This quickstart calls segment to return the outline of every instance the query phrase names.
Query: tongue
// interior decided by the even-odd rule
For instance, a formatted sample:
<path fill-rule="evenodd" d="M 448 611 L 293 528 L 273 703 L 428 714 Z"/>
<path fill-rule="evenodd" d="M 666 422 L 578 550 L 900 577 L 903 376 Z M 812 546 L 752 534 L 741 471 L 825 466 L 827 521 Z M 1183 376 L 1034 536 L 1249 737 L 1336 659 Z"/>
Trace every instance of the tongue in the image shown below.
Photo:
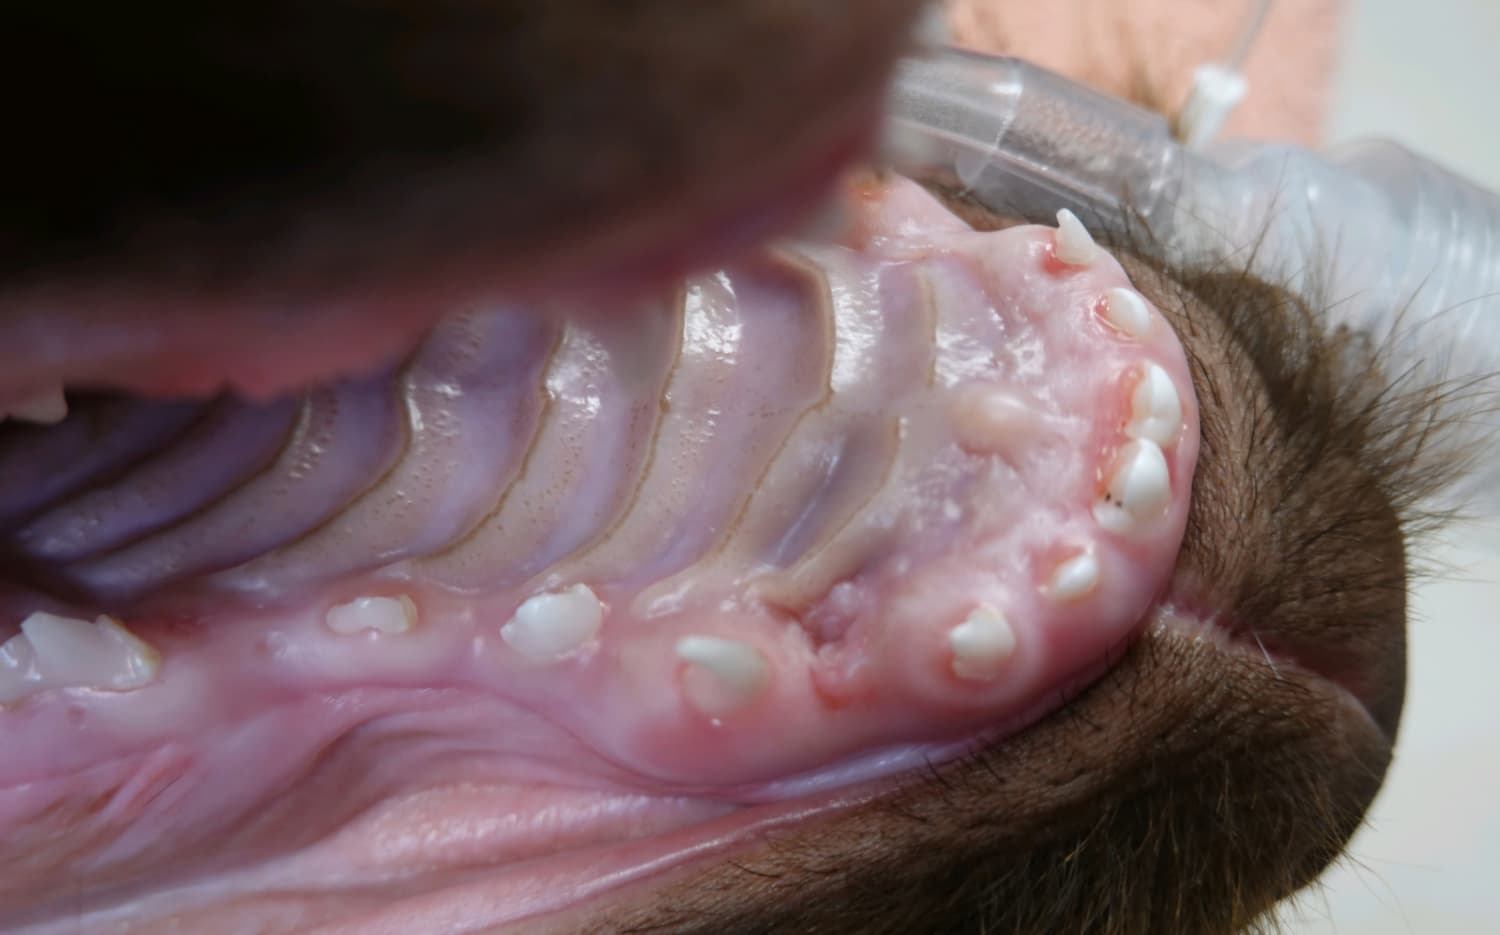
<path fill-rule="evenodd" d="M 1182 535 L 1197 444 L 1197 413 L 1183 352 L 1166 323 L 1075 223 L 975 234 L 909 182 L 865 186 L 855 233 L 839 246 L 785 248 L 701 279 L 631 316 L 487 311 L 448 320 L 398 377 L 348 384 L 303 403 L 297 420 L 276 406 L 224 408 L 129 470 L 76 470 L 41 503 L 21 502 L 0 475 L 0 504 L 16 502 L 5 548 L 80 599 L 65 605 L 21 590 L 0 597 L 0 614 L 111 612 L 123 620 L 67 632 L 91 656 L 86 667 L 46 648 L 57 621 L 40 614 L 0 650 L 0 823 L 21 828 L 78 784 L 139 782 L 144 763 L 175 776 L 173 810 L 151 812 L 152 834 L 203 834 L 279 796 L 334 745 L 387 750 L 391 784 L 414 789 L 477 771 L 520 788 L 541 783 L 729 803 L 782 800 L 948 756 L 978 734 L 1019 730 L 1096 674 L 1132 634 L 1168 576 Z M 238 470 L 202 466 L 203 439 L 258 438 Z M 0 465 L 17 464 L 49 435 L 14 428 Z M 114 664 L 137 676 L 103 685 L 99 666 Z"/>

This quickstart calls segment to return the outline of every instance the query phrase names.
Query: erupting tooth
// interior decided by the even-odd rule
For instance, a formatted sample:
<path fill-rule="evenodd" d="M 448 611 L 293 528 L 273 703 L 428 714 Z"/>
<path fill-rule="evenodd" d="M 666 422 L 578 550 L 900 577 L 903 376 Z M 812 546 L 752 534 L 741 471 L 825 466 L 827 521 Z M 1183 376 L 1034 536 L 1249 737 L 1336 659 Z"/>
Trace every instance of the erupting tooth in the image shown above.
<path fill-rule="evenodd" d="M 1151 363 L 1146 366 L 1144 374 L 1132 394 L 1132 421 L 1127 428 L 1127 434 L 1133 438 L 1149 440 L 1165 446 L 1176 440 L 1181 432 L 1183 415 L 1180 396 L 1170 376 L 1158 365 Z"/>
<path fill-rule="evenodd" d="M 968 617 L 949 632 L 948 641 L 953 654 L 952 671 L 960 678 L 971 681 L 990 681 L 999 676 L 1014 653 L 1017 643 L 1016 634 L 1005 616 L 990 606 L 981 606 L 970 613 Z"/>
<path fill-rule="evenodd" d="M 1058 226 L 1055 242 L 1055 254 L 1058 260 L 1067 265 L 1075 267 L 1087 267 L 1097 259 L 1100 251 L 1095 241 L 1073 212 L 1064 208 L 1057 215 Z"/>
<path fill-rule="evenodd" d="M 1047 593 L 1054 599 L 1064 603 L 1079 600 L 1089 595 L 1097 586 L 1100 579 L 1101 571 L 1097 557 L 1090 551 L 1086 551 L 1062 563 L 1055 569 L 1047 587 Z"/>
<path fill-rule="evenodd" d="M 61 383 L 36 393 L 8 407 L 9 415 L 15 419 L 45 425 L 51 425 L 63 421 L 68 413 L 68 406 Z"/>
<path fill-rule="evenodd" d="M 1122 288 L 1113 288 L 1106 294 L 1104 306 L 1104 315 L 1109 324 L 1124 335 L 1138 340 L 1148 336 L 1151 324 L 1150 313 L 1143 298 L 1133 290 Z"/>
<path fill-rule="evenodd" d="M 22 622 L 21 629 L 34 656 L 34 666 L 39 680 L 49 687 L 79 687 L 103 690 L 128 691 L 144 687 L 156 678 L 160 669 L 160 657 L 156 650 L 133 635 L 112 617 L 100 616 L 95 623 L 36 611 Z"/>
<path fill-rule="evenodd" d="M 682 676 L 684 693 L 698 710 L 711 717 L 725 716 L 742 709 L 756 698 L 765 688 L 769 681 L 769 665 L 763 654 L 754 647 L 736 640 L 707 636 L 690 636 L 680 639 L 675 646 L 676 656 L 688 664 Z"/>
<path fill-rule="evenodd" d="M 1094 506 L 1094 516 L 1102 527 L 1117 534 L 1130 533 L 1161 516 L 1170 503 L 1171 495 L 1169 467 L 1161 448 L 1151 440 L 1137 440 L 1126 445 L 1121 451 L 1117 467 L 1109 482 L 1103 500 Z"/>
<path fill-rule="evenodd" d="M 366 631 L 395 635 L 408 633 L 415 628 L 418 620 L 418 612 L 414 603 L 406 594 L 398 597 L 367 596 L 330 608 L 325 617 L 326 626 L 339 635 L 351 635 Z"/>
<path fill-rule="evenodd" d="M 587 585 L 579 584 L 565 591 L 534 596 L 521 604 L 510 621 L 501 628 L 501 635 L 505 642 L 527 659 L 537 662 L 558 661 L 582 649 L 597 637 L 602 627 L 604 608 L 594 592 Z"/>
<path fill-rule="evenodd" d="M 1035 432 L 1038 426 L 1037 414 L 1031 407 L 1011 394 L 992 386 L 973 386 L 961 390 L 953 411 L 954 424 L 960 445 L 972 453 L 983 454 L 1010 452 Z"/>

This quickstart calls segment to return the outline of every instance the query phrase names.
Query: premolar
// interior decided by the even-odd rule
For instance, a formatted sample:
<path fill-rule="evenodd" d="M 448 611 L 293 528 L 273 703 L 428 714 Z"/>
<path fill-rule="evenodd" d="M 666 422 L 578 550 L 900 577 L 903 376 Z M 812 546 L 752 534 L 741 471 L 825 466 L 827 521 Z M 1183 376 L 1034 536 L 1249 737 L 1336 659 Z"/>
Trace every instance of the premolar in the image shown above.
<path fill-rule="evenodd" d="M 409 596 L 402 595 L 397 597 L 361 597 L 347 603 L 336 605 L 328 611 L 325 620 L 330 629 L 342 635 L 351 635 L 363 632 L 374 632 L 393 635 L 408 633 L 415 628 L 418 620 L 417 608 Z"/>
<path fill-rule="evenodd" d="M 597 637 L 603 625 L 604 608 L 594 592 L 587 585 L 578 584 L 564 591 L 534 596 L 521 604 L 510 621 L 501 628 L 501 635 L 505 642 L 528 660 L 535 662 L 552 662 L 560 660 L 582 649 Z"/>
<path fill-rule="evenodd" d="M 162 662 L 156 650 L 129 632 L 115 619 L 103 615 L 93 622 L 35 611 L 21 623 L 21 632 L 0 646 L 0 703 L 9 703 L 50 688 L 77 688 L 121 692 L 139 689 L 155 681 Z"/>

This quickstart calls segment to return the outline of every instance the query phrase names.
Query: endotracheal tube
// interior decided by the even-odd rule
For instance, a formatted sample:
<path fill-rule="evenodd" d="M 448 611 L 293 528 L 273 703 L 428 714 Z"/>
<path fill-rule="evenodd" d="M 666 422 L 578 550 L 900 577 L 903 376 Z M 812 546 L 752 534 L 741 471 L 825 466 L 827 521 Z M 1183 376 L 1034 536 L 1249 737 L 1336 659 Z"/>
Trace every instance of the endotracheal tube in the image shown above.
<path fill-rule="evenodd" d="M 1215 262 L 1225 257 L 1254 255 L 1255 272 L 1295 288 L 1307 286 L 1328 298 L 1329 326 L 1350 326 L 1392 345 L 1417 375 L 1467 384 L 1475 398 L 1500 395 L 1500 197 L 1393 143 L 1372 140 L 1321 153 L 1278 143 L 1221 142 L 1190 150 L 1178 143 L 1166 118 L 1019 60 L 949 50 L 904 63 L 894 88 L 892 126 L 899 169 L 965 193 L 993 210 L 1021 218 L 1049 218 L 1066 206 L 1098 230 L 1143 229 L 1173 263 Z M 1487 512 L 1500 512 L 1500 454 L 1498 449 L 1463 489 Z M 1476 440 L 1500 438 L 1500 414 L 1490 402 L 1470 419 Z"/>

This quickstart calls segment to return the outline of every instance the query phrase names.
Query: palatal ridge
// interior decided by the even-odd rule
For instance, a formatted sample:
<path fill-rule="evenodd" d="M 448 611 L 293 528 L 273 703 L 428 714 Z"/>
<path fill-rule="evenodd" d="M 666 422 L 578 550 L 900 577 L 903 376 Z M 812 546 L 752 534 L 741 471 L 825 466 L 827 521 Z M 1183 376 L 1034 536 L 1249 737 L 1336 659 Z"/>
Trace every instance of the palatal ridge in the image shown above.
<path fill-rule="evenodd" d="M 193 718 L 206 685 L 191 673 L 234 664 L 214 690 L 272 684 L 325 692 L 357 685 L 481 685 L 549 713 L 616 763 L 685 782 L 771 775 L 921 735 L 938 711 L 954 734 L 1028 707 L 1065 673 L 1084 673 L 1127 640 L 1169 569 L 1182 534 L 1197 442 L 1197 413 L 1183 353 L 1169 327 L 1069 211 L 1055 227 L 973 233 L 915 185 L 896 180 L 863 201 L 845 244 L 784 248 L 732 271 L 700 278 L 622 328 L 505 310 L 459 317 L 442 326 L 400 374 L 323 390 L 302 401 L 173 418 L 170 446 L 130 470 L 191 503 L 160 520 L 131 511 L 132 479 L 74 485 L 41 504 L 0 500 L 0 539 L 98 605 L 129 611 L 91 621 L 36 610 L 0 648 L 0 704 L 8 709 L 129 692 Z M 163 622 L 182 619 L 181 606 L 157 597 L 182 584 L 235 608 L 185 636 Z M 11 413 L 45 423 L 67 414 L 61 392 Z M 232 437 L 263 447 L 235 466 L 212 457 Z M 214 490 L 188 491 L 172 479 L 217 472 Z M 310 507 L 286 492 L 291 475 L 323 497 Z M 902 237 L 906 216 L 923 218 L 923 235 Z M 116 712 L 143 739 L 157 727 Z M 783 731 L 750 731 L 768 719 L 786 724 Z M 253 552 L 221 539 L 233 528 Z"/>

